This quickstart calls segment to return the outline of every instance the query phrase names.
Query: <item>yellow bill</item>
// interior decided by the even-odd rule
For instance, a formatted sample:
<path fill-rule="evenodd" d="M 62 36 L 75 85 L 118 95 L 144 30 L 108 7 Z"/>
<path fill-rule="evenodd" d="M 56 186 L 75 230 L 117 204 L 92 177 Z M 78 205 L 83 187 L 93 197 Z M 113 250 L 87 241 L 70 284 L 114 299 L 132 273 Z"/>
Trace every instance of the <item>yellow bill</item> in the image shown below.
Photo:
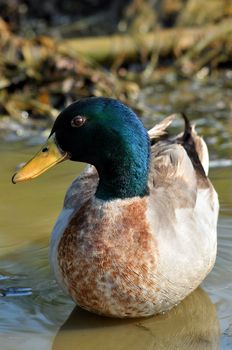
<path fill-rule="evenodd" d="M 68 153 L 64 152 L 60 149 L 56 143 L 54 135 L 52 135 L 48 140 L 46 144 L 44 144 L 40 151 L 28 162 L 12 177 L 12 181 L 14 184 L 35 178 L 55 165 L 67 159 L 68 159 Z"/>

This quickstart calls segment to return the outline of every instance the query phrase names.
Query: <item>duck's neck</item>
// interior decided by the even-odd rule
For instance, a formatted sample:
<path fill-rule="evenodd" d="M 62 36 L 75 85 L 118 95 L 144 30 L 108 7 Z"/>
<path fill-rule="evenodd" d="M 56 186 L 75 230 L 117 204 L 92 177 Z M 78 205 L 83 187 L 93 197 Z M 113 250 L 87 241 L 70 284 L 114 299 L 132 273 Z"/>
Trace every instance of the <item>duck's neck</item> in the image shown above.
<path fill-rule="evenodd" d="M 98 171 L 100 180 L 95 194 L 97 198 L 104 200 L 123 199 L 138 196 L 142 197 L 148 194 L 148 188 L 147 188 L 150 160 L 150 142 L 147 136 L 141 142 L 131 143 L 127 143 L 126 147 L 119 148 L 109 157 L 101 164 L 96 166 Z"/>

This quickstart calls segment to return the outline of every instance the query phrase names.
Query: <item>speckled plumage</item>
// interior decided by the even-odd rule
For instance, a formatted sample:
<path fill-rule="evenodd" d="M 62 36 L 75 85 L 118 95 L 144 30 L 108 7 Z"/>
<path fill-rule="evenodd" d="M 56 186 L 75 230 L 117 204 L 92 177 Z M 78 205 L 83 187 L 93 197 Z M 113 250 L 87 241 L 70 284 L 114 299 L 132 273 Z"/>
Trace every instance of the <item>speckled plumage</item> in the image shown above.
<path fill-rule="evenodd" d="M 52 234 L 50 259 L 56 277 L 61 286 L 70 294 L 77 304 L 88 310 L 107 316 L 126 317 L 147 316 L 167 310 L 174 306 L 198 286 L 213 267 L 216 255 L 216 227 L 218 211 L 218 201 L 216 193 L 208 178 L 202 172 L 195 168 L 184 147 L 178 141 L 179 135 L 176 139 L 158 141 L 151 147 L 151 161 L 148 184 L 149 195 L 142 197 L 136 197 L 106 201 L 96 198 L 95 193 L 99 179 L 95 168 L 90 166 L 73 182 L 65 198 L 64 208 Z M 204 168 L 208 172 L 208 153 L 204 141 L 192 130 L 192 135 L 199 158 Z M 151 140 L 159 137 L 170 122 L 169 119 L 150 133 Z"/>
<path fill-rule="evenodd" d="M 147 198 L 132 199 L 122 202 L 116 199 L 116 203 L 107 203 L 91 197 L 71 220 L 60 241 L 58 248 L 58 261 L 66 288 L 73 298 L 80 305 L 95 312 L 110 316 L 132 316 L 136 313 L 142 316 L 149 315 L 154 300 L 154 294 L 148 291 L 155 286 L 152 275 L 156 270 L 156 257 L 158 253 L 155 239 L 150 230 L 146 216 Z"/>

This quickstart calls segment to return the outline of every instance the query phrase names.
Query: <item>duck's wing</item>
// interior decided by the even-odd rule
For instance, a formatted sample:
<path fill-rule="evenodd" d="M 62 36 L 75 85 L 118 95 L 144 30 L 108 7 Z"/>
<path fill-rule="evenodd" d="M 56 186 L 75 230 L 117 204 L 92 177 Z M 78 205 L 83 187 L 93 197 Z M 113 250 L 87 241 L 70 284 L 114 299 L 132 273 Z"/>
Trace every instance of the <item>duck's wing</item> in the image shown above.
<path fill-rule="evenodd" d="M 212 205 L 217 205 L 217 200 L 213 186 L 207 176 L 209 164 L 209 159 L 207 147 L 203 139 L 197 135 L 194 126 L 191 125 L 185 115 L 183 115 L 185 122 L 185 131 L 178 136 L 161 140 L 152 145 L 151 150 L 151 163 L 149 187 L 151 194 L 155 192 L 155 197 L 165 198 L 173 206 L 173 210 L 179 207 L 190 207 L 194 208 L 199 190 L 204 189 L 208 189 L 207 194 L 208 200 L 212 201 Z M 176 115 L 172 115 L 164 120 L 156 129 L 163 135 L 167 127 L 174 119 Z M 155 128 L 153 128 L 153 138 L 154 140 L 154 132 Z"/>
<path fill-rule="evenodd" d="M 149 188 L 151 197 L 154 196 L 155 203 L 160 203 L 161 207 L 169 207 L 169 211 L 168 215 L 174 214 L 176 208 L 181 207 L 189 207 L 193 208 L 195 205 L 197 193 L 197 180 L 196 173 L 193 167 L 192 163 L 185 150 L 182 145 L 167 141 L 160 141 L 152 146 L 152 150 L 151 155 L 152 159 L 151 164 L 149 182 Z M 162 214 L 167 215 L 166 211 Z"/>
<path fill-rule="evenodd" d="M 201 160 L 205 159 L 205 151 L 202 146 L 203 140 L 199 138 L 193 128 L 186 121 L 185 132 L 174 138 L 159 141 L 152 146 L 149 185 L 148 209 L 147 216 L 158 247 L 159 255 L 157 273 L 163 286 L 163 290 L 168 290 L 175 294 L 186 296 L 186 288 L 189 292 L 199 285 L 212 268 L 215 262 L 217 241 L 216 236 L 216 230 L 219 204 L 217 194 L 205 172 L 206 162 L 202 165 Z"/>
<path fill-rule="evenodd" d="M 151 142 L 152 142 L 157 139 L 166 134 L 166 130 L 167 128 L 172 122 L 176 117 L 176 114 L 172 114 L 164 119 L 159 123 L 154 126 L 153 128 L 148 131 L 148 134 L 150 138 Z"/>
<path fill-rule="evenodd" d="M 62 280 L 61 278 L 57 261 L 57 251 L 60 240 L 72 217 L 87 200 L 95 193 L 98 183 L 98 174 L 94 166 L 88 165 L 85 169 L 73 182 L 69 188 L 66 194 L 64 201 L 64 205 L 60 214 L 56 222 L 52 232 L 50 244 L 50 262 L 57 280 Z"/>
<path fill-rule="evenodd" d="M 97 171 L 95 167 L 91 165 L 87 165 L 83 172 L 73 181 L 68 190 L 65 196 L 64 203 L 64 208 L 67 209 L 75 209 L 75 211 L 79 209 L 85 202 L 93 196 L 96 190 L 98 183 L 99 179 Z"/>

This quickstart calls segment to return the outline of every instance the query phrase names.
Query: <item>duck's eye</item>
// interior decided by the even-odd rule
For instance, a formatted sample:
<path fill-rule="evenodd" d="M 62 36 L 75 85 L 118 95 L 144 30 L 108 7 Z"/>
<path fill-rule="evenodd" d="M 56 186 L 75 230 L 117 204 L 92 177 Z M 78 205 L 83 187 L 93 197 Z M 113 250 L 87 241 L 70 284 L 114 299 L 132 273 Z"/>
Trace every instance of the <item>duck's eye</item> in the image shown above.
<path fill-rule="evenodd" d="M 82 116 L 75 116 L 71 121 L 71 126 L 74 127 L 80 127 L 85 123 L 86 119 L 86 117 Z"/>

